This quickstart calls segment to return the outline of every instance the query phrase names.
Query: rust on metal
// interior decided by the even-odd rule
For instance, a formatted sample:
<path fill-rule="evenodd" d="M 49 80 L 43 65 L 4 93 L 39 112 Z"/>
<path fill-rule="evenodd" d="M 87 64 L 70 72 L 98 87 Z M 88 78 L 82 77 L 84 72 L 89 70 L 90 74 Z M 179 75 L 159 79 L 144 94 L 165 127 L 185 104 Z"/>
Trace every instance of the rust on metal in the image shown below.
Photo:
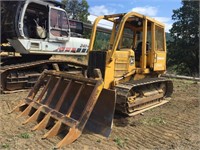
<path fill-rule="evenodd" d="M 32 88 L 40 76 L 42 71 L 44 71 L 40 69 L 45 68 L 49 69 L 54 68 L 56 63 L 56 69 L 59 70 L 58 68 L 59 64 L 61 66 L 66 66 L 67 70 L 60 70 L 69 72 L 73 74 L 82 74 L 84 69 L 85 71 L 87 67 L 87 65 L 78 62 L 57 60 L 41 60 L 39 61 L 24 63 L 20 64 L 12 65 L 1 66 L 0 73 L 1 78 L 0 83 L 0 91 L 3 93 L 10 93 L 17 92 L 23 89 L 28 89 Z M 69 66 L 74 66 L 74 68 L 72 67 Z"/>
<path fill-rule="evenodd" d="M 71 74 L 53 71 L 44 71 L 35 85 L 28 95 L 13 111 L 21 111 L 18 117 L 24 116 L 25 115 L 30 117 L 22 123 L 25 124 L 35 121 L 39 123 L 34 127 L 30 130 L 41 130 L 47 127 L 51 129 L 42 137 L 45 138 L 50 138 L 57 135 L 61 134 L 64 128 L 67 133 L 63 139 L 58 143 L 56 147 L 59 148 L 63 146 L 71 143 L 77 139 L 81 135 L 84 128 L 93 132 L 103 134 L 101 135 L 107 136 L 110 134 L 115 106 L 116 91 L 111 90 L 107 90 L 103 89 L 103 80 L 98 78 L 99 79 L 87 79 L 81 76 L 75 77 Z"/>
<path fill-rule="evenodd" d="M 119 84 L 115 86 L 116 91 L 117 89 L 116 109 L 117 110 L 130 116 L 137 115 L 137 114 L 147 110 L 153 108 L 153 105 L 157 106 L 161 104 L 164 104 L 165 99 L 171 96 L 171 95 L 173 91 L 173 85 L 171 81 L 165 78 L 145 78 L 147 79 L 139 80 L 129 81 L 122 84 Z M 162 89 L 161 85 L 165 85 L 166 91 Z M 130 92 L 136 94 L 134 95 L 129 96 Z"/>

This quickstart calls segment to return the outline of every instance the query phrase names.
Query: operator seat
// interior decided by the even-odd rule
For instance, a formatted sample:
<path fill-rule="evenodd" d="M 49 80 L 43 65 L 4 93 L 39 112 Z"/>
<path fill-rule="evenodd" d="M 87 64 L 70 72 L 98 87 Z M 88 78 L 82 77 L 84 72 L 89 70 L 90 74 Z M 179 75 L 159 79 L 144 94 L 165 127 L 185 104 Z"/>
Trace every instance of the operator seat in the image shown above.
<path fill-rule="evenodd" d="M 137 45 L 135 52 L 135 59 L 136 61 L 140 61 L 140 58 L 142 54 L 142 42 L 139 42 Z"/>
<path fill-rule="evenodd" d="M 135 59 L 136 61 L 140 61 L 140 58 L 142 54 L 142 42 L 139 42 L 137 45 L 135 52 Z M 146 51 L 150 50 L 149 49 L 149 42 L 147 42 L 146 45 Z"/>

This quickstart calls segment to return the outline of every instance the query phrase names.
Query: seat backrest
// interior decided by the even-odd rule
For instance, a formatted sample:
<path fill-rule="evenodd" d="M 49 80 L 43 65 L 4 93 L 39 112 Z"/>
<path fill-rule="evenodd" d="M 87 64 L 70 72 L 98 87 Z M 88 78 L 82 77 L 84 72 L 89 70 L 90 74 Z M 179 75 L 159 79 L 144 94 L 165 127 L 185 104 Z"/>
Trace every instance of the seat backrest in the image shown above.
<path fill-rule="evenodd" d="M 140 61 L 140 59 L 142 52 L 142 42 L 139 42 L 137 45 L 135 52 L 135 59 L 136 61 Z"/>

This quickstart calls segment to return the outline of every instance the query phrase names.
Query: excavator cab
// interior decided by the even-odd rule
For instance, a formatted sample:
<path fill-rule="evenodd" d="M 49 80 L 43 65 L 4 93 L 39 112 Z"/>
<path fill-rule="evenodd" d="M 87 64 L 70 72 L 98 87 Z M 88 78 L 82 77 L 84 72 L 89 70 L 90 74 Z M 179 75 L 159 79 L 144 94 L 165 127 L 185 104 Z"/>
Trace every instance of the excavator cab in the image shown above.
<path fill-rule="evenodd" d="M 68 16 L 62 4 L 56 1 L 50 0 L 46 1 L 46 0 L 37 1 L 33 0 L 22 0 L 20 1 L 3 1 L 1 10 L 2 12 L 1 18 L 2 22 L 2 33 L 1 38 L 3 43 L 10 42 L 15 51 L 21 54 L 46 54 L 50 55 L 55 54 L 66 54 L 69 52 L 74 52 L 83 45 L 89 45 L 89 40 L 82 38 L 83 28 L 83 23 L 78 21 L 73 20 L 69 20 Z M 15 11 L 9 11 L 13 9 Z"/>
<path fill-rule="evenodd" d="M 34 127 L 33 130 L 42 129 L 48 127 L 50 122 L 54 124 L 48 133 L 44 135 L 44 138 L 55 136 L 64 130 L 64 125 L 67 129 L 67 134 L 57 146 L 60 147 L 71 143 L 79 137 L 84 129 L 106 136 L 110 134 L 115 109 L 127 115 L 132 116 L 152 108 L 168 102 L 165 98 L 172 94 L 173 86 L 171 81 L 158 76 L 166 70 L 166 50 L 164 29 L 164 25 L 150 18 L 134 12 L 130 12 L 125 14 L 118 14 L 101 16 L 96 19 L 93 25 L 88 54 L 88 66 L 86 76 L 71 75 L 67 73 L 52 71 L 45 71 L 27 97 L 14 110 L 23 112 L 19 116 L 27 115 L 31 116 L 23 124 L 33 121 L 37 121 L 40 123 Z M 97 25 L 101 19 L 105 19 L 113 24 L 112 31 L 108 44 L 106 49 L 95 49 L 95 45 L 97 34 Z"/>
<path fill-rule="evenodd" d="M 28 0 L 26 1 L 21 1 L 17 2 L 7 1 L 2 2 L 4 9 L 2 13 L 2 21 L 3 29 L 4 27 L 6 33 L 5 34 L 10 31 L 6 30 L 10 27 L 12 33 L 8 34 L 6 38 L 3 39 L 17 37 L 19 37 L 27 39 L 43 39 L 48 38 L 47 33 L 51 32 L 51 28 L 56 28 L 59 30 L 69 30 L 68 20 L 66 12 L 61 8 L 59 7 L 63 6 L 56 2 L 50 1 L 38 1 Z M 10 8 L 9 7 L 16 10 L 11 12 L 6 10 L 6 9 Z M 14 23 L 15 24 L 11 25 L 11 21 L 13 21 L 14 19 Z M 57 36 L 61 36 L 61 34 L 57 34 Z M 45 32 L 43 33 L 38 33 L 40 32 Z"/>

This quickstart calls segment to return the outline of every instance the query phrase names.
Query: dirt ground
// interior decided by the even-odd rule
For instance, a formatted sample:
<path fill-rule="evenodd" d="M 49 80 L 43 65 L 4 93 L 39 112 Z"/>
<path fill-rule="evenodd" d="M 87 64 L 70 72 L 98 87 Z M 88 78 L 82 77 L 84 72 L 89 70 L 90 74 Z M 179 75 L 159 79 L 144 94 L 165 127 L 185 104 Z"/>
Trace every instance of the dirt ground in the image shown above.
<path fill-rule="evenodd" d="M 169 149 L 184 150 L 194 149 L 195 150 L 200 149 L 200 121 L 199 92 L 199 84 L 192 81 L 178 80 L 174 80 L 174 92 L 171 100 L 169 103 L 145 112 L 144 114 L 133 117 L 124 117 L 117 114 L 115 116 L 113 129 L 109 138 L 105 138 L 101 136 L 86 132 L 84 132 L 79 139 L 70 145 L 63 148 L 64 149 L 78 149 L 76 150 L 85 149 L 93 150 L 102 149 L 106 150 L 125 149 L 130 149 L 132 150 L 137 149 L 144 150 L 148 149 L 163 150 Z M 41 138 L 48 130 L 37 131 L 31 132 L 30 129 L 37 123 L 31 123 L 24 125 L 20 124 L 26 119 L 23 117 L 16 119 L 17 113 L 8 114 L 14 106 L 16 106 L 19 100 L 27 96 L 27 92 L 17 93 L 4 95 L 0 95 L 0 149 L 15 149 L 20 150 L 25 149 L 29 150 L 36 149 L 44 149 L 53 150 L 55 145 L 59 142 L 60 138 L 57 136 L 53 138 L 41 140 Z"/>

